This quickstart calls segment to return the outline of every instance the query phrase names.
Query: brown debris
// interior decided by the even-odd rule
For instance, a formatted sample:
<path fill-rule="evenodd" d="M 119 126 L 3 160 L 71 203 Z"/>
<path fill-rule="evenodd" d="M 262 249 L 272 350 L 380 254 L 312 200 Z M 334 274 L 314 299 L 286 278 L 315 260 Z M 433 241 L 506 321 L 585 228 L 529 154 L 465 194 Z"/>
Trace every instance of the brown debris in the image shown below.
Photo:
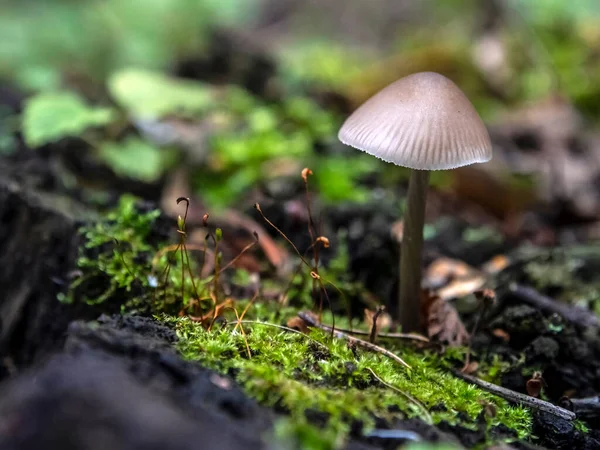
<path fill-rule="evenodd" d="M 432 262 L 425 272 L 423 284 L 426 288 L 435 289 L 435 294 L 443 300 L 447 300 L 467 296 L 482 288 L 486 282 L 485 274 L 461 261 L 445 257 L 441 257 Z"/>
<path fill-rule="evenodd" d="M 303 333 L 307 333 L 308 331 L 308 324 L 303 319 L 298 316 L 294 316 L 287 321 L 286 326 L 293 329 L 297 330 Z"/>
<path fill-rule="evenodd" d="M 370 342 L 374 343 L 378 334 L 379 334 L 382 329 L 388 329 L 392 324 L 392 319 L 389 314 L 384 312 L 384 307 L 380 306 L 377 310 L 373 311 L 368 309 L 364 309 L 364 316 L 365 322 L 368 328 L 369 328 Z"/>
<path fill-rule="evenodd" d="M 533 373 L 532 378 L 528 380 L 526 384 L 526 388 L 528 395 L 538 398 L 543 388 L 548 387 L 540 372 L 537 371 Z"/>
<path fill-rule="evenodd" d="M 466 345 L 469 341 L 470 337 L 457 312 L 451 304 L 430 291 L 422 290 L 421 304 L 422 310 L 422 316 L 424 319 L 428 337 L 453 346 Z"/>
<path fill-rule="evenodd" d="M 475 373 L 476 373 L 479 368 L 479 363 L 476 361 L 471 361 L 462 368 L 460 372 L 471 375 Z"/>
<path fill-rule="evenodd" d="M 510 335 L 505 331 L 499 328 L 498 328 L 491 330 L 491 334 L 496 337 L 502 340 L 507 344 L 510 340 Z"/>

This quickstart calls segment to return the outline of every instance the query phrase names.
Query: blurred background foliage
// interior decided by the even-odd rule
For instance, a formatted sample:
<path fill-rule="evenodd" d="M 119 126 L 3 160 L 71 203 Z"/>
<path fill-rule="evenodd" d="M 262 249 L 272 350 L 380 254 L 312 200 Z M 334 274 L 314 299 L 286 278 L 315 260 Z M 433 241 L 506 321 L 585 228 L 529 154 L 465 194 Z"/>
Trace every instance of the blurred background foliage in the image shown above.
<path fill-rule="evenodd" d="M 376 195 L 365 182 L 375 171 L 391 184 L 406 174 L 398 169 L 392 176 L 388 166 L 336 143 L 336 132 L 345 114 L 387 83 L 414 71 L 434 70 L 452 77 L 467 93 L 486 120 L 493 120 L 513 106 L 559 92 L 568 97 L 593 126 L 600 122 L 600 2 L 592 0 L 421 1 L 379 0 L 374 2 L 331 0 L 317 2 L 286 0 L 78 0 L 5 0 L 0 8 L 0 80 L 30 96 L 19 118 L 0 110 L 0 148 L 5 152 L 16 151 L 9 133 L 21 128 L 28 147 L 37 148 L 71 136 L 85 140 L 93 157 L 121 176 L 150 183 L 159 181 L 177 167 L 185 167 L 196 190 L 211 207 L 220 208 L 233 204 L 258 185 L 298 173 L 305 165 L 315 168 L 317 186 L 325 201 L 365 201 Z M 260 88 L 231 79 L 217 80 L 196 67 L 220 46 L 218 30 L 237 30 L 242 36 L 228 44 L 242 55 L 255 45 L 275 74 Z M 448 181 L 442 175 L 433 181 L 441 187 Z"/>

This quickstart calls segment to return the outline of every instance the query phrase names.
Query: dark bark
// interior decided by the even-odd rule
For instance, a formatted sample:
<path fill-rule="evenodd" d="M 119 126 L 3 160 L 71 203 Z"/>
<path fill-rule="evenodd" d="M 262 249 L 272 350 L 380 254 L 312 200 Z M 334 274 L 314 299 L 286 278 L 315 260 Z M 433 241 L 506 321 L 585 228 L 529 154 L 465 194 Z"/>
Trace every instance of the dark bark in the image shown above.
<path fill-rule="evenodd" d="M 19 174 L 11 173 L 13 168 L 2 165 L 0 170 L 0 317 L 2 328 L 0 332 L 0 350 L 5 359 L 9 358 L 18 366 L 30 363 L 60 346 L 68 323 L 76 317 L 86 317 L 82 307 L 67 307 L 57 302 L 57 295 L 69 282 L 67 276 L 73 270 L 80 240 L 76 231 L 85 215 L 85 209 L 67 198 L 42 191 L 17 180 Z"/>

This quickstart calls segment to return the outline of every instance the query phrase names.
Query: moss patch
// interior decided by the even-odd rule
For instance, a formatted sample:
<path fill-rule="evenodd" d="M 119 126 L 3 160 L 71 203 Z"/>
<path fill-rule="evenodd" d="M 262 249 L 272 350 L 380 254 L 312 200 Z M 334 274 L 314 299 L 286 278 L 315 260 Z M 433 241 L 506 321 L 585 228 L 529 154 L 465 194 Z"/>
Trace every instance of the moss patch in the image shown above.
<path fill-rule="evenodd" d="M 304 448 L 309 441 L 312 448 L 339 448 L 349 435 L 362 435 L 373 428 L 391 425 L 398 420 L 417 418 L 435 424 L 443 422 L 473 430 L 485 430 L 486 438 L 481 443 L 481 447 L 507 437 L 498 438 L 495 427 L 502 425 L 513 431 L 512 439 L 525 438 L 530 435 L 532 419 L 529 409 L 513 406 L 451 375 L 447 368 L 464 356 L 462 349 L 452 349 L 443 355 L 402 342 L 387 342 L 385 347 L 401 356 L 413 369 L 409 371 L 385 356 L 354 347 L 319 330 L 313 330 L 307 335 L 287 331 L 272 325 L 283 323 L 297 313 L 295 309 L 258 301 L 248 311 L 246 318 L 265 322 L 244 324 L 244 331 L 229 324 L 214 323 L 211 332 L 187 317 L 176 317 L 176 312 L 189 310 L 190 299 L 202 299 L 207 280 L 192 280 L 187 273 L 198 273 L 197 267 L 185 269 L 177 252 L 162 252 L 148 242 L 158 211 L 140 211 L 132 197 L 123 197 L 118 208 L 109 213 L 106 221 L 82 228 L 86 243 L 77 262 L 82 272 L 62 301 L 84 300 L 93 304 L 108 302 L 127 312 L 151 312 L 175 328 L 179 337 L 177 348 L 184 357 L 233 377 L 259 402 L 287 415 L 287 419 L 277 425 L 275 435 L 290 437 Z M 343 250 L 324 273 L 348 292 L 358 288 L 346 280 L 347 255 Z M 310 279 L 292 288 L 296 304 L 310 304 Z M 335 318 L 337 326 L 348 327 L 347 318 L 339 316 Z M 237 300 L 234 306 L 241 312 L 248 302 Z M 233 278 L 243 282 L 243 274 L 239 270 Z M 171 266 L 166 276 L 161 270 L 167 266 Z"/>
<path fill-rule="evenodd" d="M 262 324 L 247 324 L 244 331 L 253 357 L 248 358 L 244 336 L 230 325 L 208 332 L 199 325 L 186 318 L 162 316 L 162 320 L 174 326 L 179 337 L 177 347 L 184 357 L 232 376 L 259 402 L 289 414 L 296 431 L 314 436 L 303 427 L 313 423 L 321 428 L 319 435 L 327 444 L 324 448 L 334 448 L 340 445 L 349 433 L 363 433 L 379 424 L 414 417 L 434 423 L 446 422 L 472 429 L 478 428 L 474 419 L 483 418 L 487 432 L 501 423 L 515 432 L 515 437 L 524 438 L 530 434 L 531 414 L 526 408 L 509 406 L 506 402 L 454 377 L 444 369 L 445 362 L 437 353 L 417 349 L 404 343 L 387 346 L 398 354 L 414 369 L 407 370 L 384 356 L 348 346 L 345 341 L 334 339 L 320 330 L 312 330 L 308 336 L 290 332 Z M 272 319 L 260 304 L 257 313 L 268 320 Z M 485 410 L 496 413 L 486 415 Z"/>
<path fill-rule="evenodd" d="M 59 301 L 65 303 L 84 302 L 90 305 L 98 305 L 109 301 L 108 312 L 113 306 L 123 311 L 134 312 L 146 309 L 151 305 L 154 281 L 150 272 L 150 262 L 160 242 L 149 243 L 154 224 L 161 212 L 157 210 L 144 211 L 137 199 L 132 196 L 121 196 L 118 206 L 108 212 L 102 220 L 84 225 L 79 230 L 83 238 L 83 243 L 80 248 L 77 263 L 78 273 L 66 292 L 59 294 Z"/>

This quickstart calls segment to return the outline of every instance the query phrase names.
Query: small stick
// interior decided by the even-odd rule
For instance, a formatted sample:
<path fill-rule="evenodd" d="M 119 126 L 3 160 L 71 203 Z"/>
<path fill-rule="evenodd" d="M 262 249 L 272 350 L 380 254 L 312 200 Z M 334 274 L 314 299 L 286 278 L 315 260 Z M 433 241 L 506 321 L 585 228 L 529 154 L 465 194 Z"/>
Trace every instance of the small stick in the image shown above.
<path fill-rule="evenodd" d="M 388 350 L 376 345 L 358 338 L 356 338 L 331 327 L 321 324 L 308 312 L 298 312 L 298 317 L 299 317 L 310 325 L 332 333 L 332 335 L 340 339 L 347 340 L 349 343 L 357 345 L 369 350 L 380 353 L 394 360 L 409 369 L 412 369 L 406 362 L 396 355 Z"/>
<path fill-rule="evenodd" d="M 538 292 L 533 288 L 517 284 L 513 282 L 509 287 L 510 292 L 521 300 L 535 307 L 549 312 L 556 313 L 575 325 L 582 327 L 600 327 L 600 321 L 596 315 L 592 314 L 589 310 L 559 302 Z"/>
<path fill-rule="evenodd" d="M 401 339 L 414 340 L 426 343 L 430 343 L 430 340 L 424 336 L 416 333 L 378 333 L 377 336 L 378 338 L 397 339 Z M 359 330 L 352 330 L 336 327 L 336 330 L 346 333 L 350 334 L 368 336 L 370 335 L 370 332 L 363 331 Z M 330 326 L 324 325 L 324 326 L 328 327 Z"/>
<path fill-rule="evenodd" d="M 433 420 L 431 415 L 425 405 L 415 398 L 391 384 L 386 382 L 377 375 L 371 368 L 366 368 L 380 383 L 389 388 L 401 394 L 407 399 L 418 406 L 421 409 L 425 416 L 427 424 L 433 424 Z"/>
<path fill-rule="evenodd" d="M 535 409 L 549 413 L 566 420 L 574 420 L 577 415 L 573 412 L 548 402 L 523 394 L 511 390 L 463 373 L 453 369 L 452 372 L 455 376 L 475 385 L 510 402 L 521 404 Z"/>
<path fill-rule="evenodd" d="M 379 317 L 383 312 L 385 308 L 384 306 L 379 306 L 373 315 L 372 320 L 372 326 L 369 338 L 369 342 L 373 344 L 374 344 L 377 336 L 377 320 Z"/>

